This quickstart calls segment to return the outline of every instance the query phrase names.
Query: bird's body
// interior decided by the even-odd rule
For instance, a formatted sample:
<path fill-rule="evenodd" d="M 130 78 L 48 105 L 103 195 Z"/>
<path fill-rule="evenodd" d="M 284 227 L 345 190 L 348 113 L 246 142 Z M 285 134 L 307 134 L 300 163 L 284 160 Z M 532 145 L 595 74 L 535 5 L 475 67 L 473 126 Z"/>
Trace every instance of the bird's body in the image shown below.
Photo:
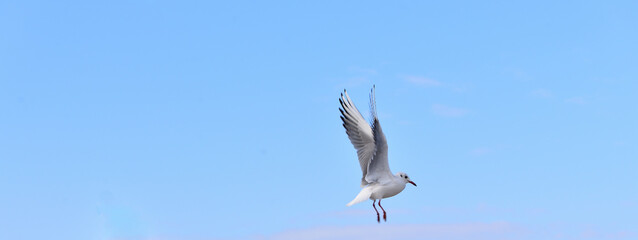
<path fill-rule="evenodd" d="M 385 184 L 376 183 L 374 184 L 370 184 L 364 187 L 357 196 L 351 202 L 346 205 L 351 206 L 369 199 L 378 200 L 391 197 L 396 195 L 405 189 L 406 184 L 402 180 L 397 178 L 397 179 Z"/>
<path fill-rule="evenodd" d="M 373 206 L 376 212 L 375 202 L 379 199 L 379 205 L 382 209 L 384 214 L 384 220 L 386 220 L 386 212 L 380 204 L 381 199 L 392 197 L 404 190 L 406 184 L 410 183 L 416 186 L 405 173 L 400 172 L 395 175 L 391 173 L 388 163 L 388 147 L 387 142 L 380 125 L 376 112 L 376 107 L 375 96 L 373 87 L 370 97 L 370 104 L 372 119 L 369 126 L 345 91 L 339 100 L 342 108 L 339 109 L 342 115 L 343 125 L 350 140 L 357 152 L 362 173 L 361 184 L 362 190 L 347 206 L 353 205 L 369 199 L 373 200 Z M 379 214 L 377 210 L 377 221 L 380 221 Z"/>
<path fill-rule="evenodd" d="M 406 183 L 397 181 L 392 181 L 392 182 L 385 184 L 372 184 L 366 187 L 372 188 L 371 189 L 372 193 L 370 197 L 370 199 L 379 199 L 388 198 L 396 195 L 405 189 Z"/>

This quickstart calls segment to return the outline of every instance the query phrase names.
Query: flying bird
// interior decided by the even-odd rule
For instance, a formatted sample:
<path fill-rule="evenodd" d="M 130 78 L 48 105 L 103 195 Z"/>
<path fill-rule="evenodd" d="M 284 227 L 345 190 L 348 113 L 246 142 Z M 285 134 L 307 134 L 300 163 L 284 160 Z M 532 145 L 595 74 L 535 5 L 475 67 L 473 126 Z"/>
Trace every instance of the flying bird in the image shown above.
<path fill-rule="evenodd" d="M 385 135 L 382 131 L 376 111 L 375 88 L 373 85 L 370 95 L 371 124 L 368 124 L 349 97 L 345 89 L 339 100 L 341 107 L 340 109 L 343 125 L 350 140 L 357 152 L 358 158 L 362 172 L 361 185 L 362 189 L 359 193 L 347 206 L 351 206 L 369 199 L 373 200 L 373 207 L 377 214 L 377 221 L 380 222 L 380 216 L 375 204 L 378 199 L 378 206 L 382 209 L 384 221 L 387 221 L 386 212 L 381 205 L 381 199 L 392 197 L 403 191 L 407 183 L 417 186 L 408 176 L 406 173 L 400 172 L 393 174 L 390 170 L 388 162 L 388 147 Z"/>

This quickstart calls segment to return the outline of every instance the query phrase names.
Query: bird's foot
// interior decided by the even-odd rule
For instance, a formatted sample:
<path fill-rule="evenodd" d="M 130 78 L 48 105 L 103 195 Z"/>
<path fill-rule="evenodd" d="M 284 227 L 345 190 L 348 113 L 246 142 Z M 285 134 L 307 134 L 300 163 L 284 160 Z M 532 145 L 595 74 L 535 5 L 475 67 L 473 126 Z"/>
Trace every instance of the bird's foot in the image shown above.
<path fill-rule="evenodd" d="M 387 220 L 385 212 L 383 216 L 384 221 L 388 221 Z"/>
<path fill-rule="evenodd" d="M 381 216 L 377 215 L 377 222 L 380 223 L 380 217 Z"/>

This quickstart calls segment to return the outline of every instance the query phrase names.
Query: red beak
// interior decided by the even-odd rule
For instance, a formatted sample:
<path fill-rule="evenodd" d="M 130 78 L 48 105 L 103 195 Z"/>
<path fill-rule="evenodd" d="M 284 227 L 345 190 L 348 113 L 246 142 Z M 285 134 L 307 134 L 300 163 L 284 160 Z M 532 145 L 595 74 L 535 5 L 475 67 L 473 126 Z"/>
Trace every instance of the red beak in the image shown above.
<path fill-rule="evenodd" d="M 417 186 L 414 182 L 409 180 L 408 182 L 410 183 L 416 187 Z"/>

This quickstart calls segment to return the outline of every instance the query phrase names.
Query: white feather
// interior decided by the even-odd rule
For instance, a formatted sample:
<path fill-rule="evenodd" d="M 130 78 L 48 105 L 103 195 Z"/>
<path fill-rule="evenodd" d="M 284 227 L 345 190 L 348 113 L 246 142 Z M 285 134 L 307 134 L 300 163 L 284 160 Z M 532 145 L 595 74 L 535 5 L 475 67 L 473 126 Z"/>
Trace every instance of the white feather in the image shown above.
<path fill-rule="evenodd" d="M 363 188 L 357 196 L 350 202 L 345 206 L 349 206 L 348 207 L 358 203 L 360 203 L 369 199 L 372 193 L 372 187 L 370 186 L 366 186 L 368 187 Z"/>

